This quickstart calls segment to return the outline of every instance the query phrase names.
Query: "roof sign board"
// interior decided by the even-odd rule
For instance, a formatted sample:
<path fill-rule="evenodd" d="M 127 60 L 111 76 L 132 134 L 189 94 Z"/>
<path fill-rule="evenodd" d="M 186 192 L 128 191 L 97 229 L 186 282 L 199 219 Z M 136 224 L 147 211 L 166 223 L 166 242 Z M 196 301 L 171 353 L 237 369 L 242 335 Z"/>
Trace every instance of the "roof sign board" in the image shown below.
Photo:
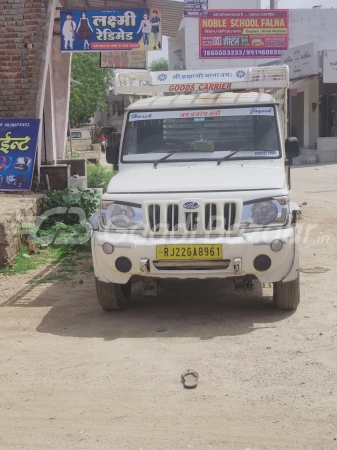
<path fill-rule="evenodd" d="M 200 59 L 215 59 L 232 58 L 236 59 L 249 58 L 253 59 L 258 58 L 280 58 L 282 50 L 288 49 L 289 23 L 288 10 L 209 10 L 206 18 L 199 18 L 199 55 Z"/>
<path fill-rule="evenodd" d="M 237 90 L 266 88 L 285 89 L 289 88 L 289 70 L 287 66 L 279 66 L 275 67 L 257 67 L 233 68 L 186 71 L 148 72 L 139 73 L 135 72 L 129 73 L 122 72 L 116 73 L 115 82 L 115 94 L 145 94 L 154 95 L 165 92 L 176 93 L 199 91 L 205 92 L 210 91 L 216 91 Z"/>
<path fill-rule="evenodd" d="M 61 51 L 66 52 L 78 52 L 82 51 L 89 52 L 94 51 L 129 50 L 138 51 L 161 50 L 162 35 L 161 30 L 161 8 L 141 8 L 143 9 L 121 10 L 89 10 L 85 11 L 75 10 L 64 10 L 60 12 L 61 38 Z"/>
<path fill-rule="evenodd" d="M 220 83 L 238 81 L 248 81 L 248 71 L 244 68 L 235 69 L 228 68 L 224 69 L 212 69 L 204 71 L 191 70 L 179 71 L 157 72 L 151 72 L 151 85 L 156 86 L 171 84 L 186 84 L 194 82 L 197 83 Z"/>
<path fill-rule="evenodd" d="M 282 64 L 289 65 L 290 79 L 293 79 L 313 75 L 317 75 L 320 71 L 319 50 L 317 42 L 312 42 L 301 46 L 286 50 L 282 52 Z"/>
<path fill-rule="evenodd" d="M 324 51 L 323 54 L 323 82 L 326 83 L 337 83 L 337 50 L 331 50 L 329 51 Z"/>

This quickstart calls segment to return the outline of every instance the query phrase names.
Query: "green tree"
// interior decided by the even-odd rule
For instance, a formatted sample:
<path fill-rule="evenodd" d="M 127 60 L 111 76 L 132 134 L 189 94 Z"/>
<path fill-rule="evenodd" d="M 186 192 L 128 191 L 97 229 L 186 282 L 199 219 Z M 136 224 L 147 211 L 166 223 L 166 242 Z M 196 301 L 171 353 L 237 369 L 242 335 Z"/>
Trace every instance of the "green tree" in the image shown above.
<path fill-rule="evenodd" d="M 149 67 L 150 71 L 167 71 L 168 69 L 168 60 L 163 57 L 152 61 L 152 62 Z"/>
<path fill-rule="evenodd" d="M 71 78 L 82 84 L 71 83 L 70 108 L 69 114 L 71 126 L 76 126 L 87 123 L 95 114 L 97 110 L 104 106 L 104 101 L 111 85 L 114 75 L 113 70 L 100 68 L 100 57 L 99 53 L 74 53 L 72 56 L 72 63 Z"/>

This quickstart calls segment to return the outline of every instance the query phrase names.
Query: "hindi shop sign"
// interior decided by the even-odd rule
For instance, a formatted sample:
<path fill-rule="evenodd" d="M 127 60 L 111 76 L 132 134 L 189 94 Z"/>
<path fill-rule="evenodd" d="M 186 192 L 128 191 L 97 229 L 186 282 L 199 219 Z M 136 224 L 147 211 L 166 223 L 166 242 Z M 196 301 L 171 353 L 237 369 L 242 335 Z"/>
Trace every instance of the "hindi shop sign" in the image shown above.
<path fill-rule="evenodd" d="M 323 51 L 323 83 L 337 83 L 337 50 L 331 50 L 329 51 Z"/>
<path fill-rule="evenodd" d="M 282 53 L 282 64 L 285 64 L 289 66 L 290 79 L 293 79 L 318 74 L 320 70 L 319 52 L 318 45 L 315 41 L 311 43 L 307 44 L 287 50 Z"/>
<path fill-rule="evenodd" d="M 101 52 L 100 68 L 126 69 L 141 69 L 145 70 L 147 67 L 147 53 L 139 51 L 115 51 L 113 52 Z"/>
<path fill-rule="evenodd" d="M 277 58 L 281 56 L 283 50 L 288 49 L 289 23 L 288 10 L 209 10 L 207 18 L 199 18 L 200 59 L 247 58 Z"/>
<path fill-rule="evenodd" d="M 190 17 L 194 18 L 206 16 L 208 15 L 208 0 L 184 0 L 185 4 L 184 18 L 185 17 Z"/>
<path fill-rule="evenodd" d="M 220 83 L 247 82 L 249 79 L 249 74 L 246 68 L 238 69 L 227 68 L 222 70 L 216 69 L 211 69 L 207 71 L 188 70 L 182 71 L 155 72 L 151 72 L 151 86 L 170 85 L 179 84 L 183 85 L 191 83 L 203 84 L 206 83 Z"/>
<path fill-rule="evenodd" d="M 161 50 L 162 46 L 161 19 L 161 8 L 141 8 L 143 9 L 121 10 L 89 10 L 85 11 L 75 10 L 67 10 L 61 11 L 61 51 L 66 52 L 94 51 L 129 50 L 138 51 Z"/>
<path fill-rule="evenodd" d="M 0 119 L 0 191 L 25 191 L 31 189 L 35 160 L 40 119 Z"/>

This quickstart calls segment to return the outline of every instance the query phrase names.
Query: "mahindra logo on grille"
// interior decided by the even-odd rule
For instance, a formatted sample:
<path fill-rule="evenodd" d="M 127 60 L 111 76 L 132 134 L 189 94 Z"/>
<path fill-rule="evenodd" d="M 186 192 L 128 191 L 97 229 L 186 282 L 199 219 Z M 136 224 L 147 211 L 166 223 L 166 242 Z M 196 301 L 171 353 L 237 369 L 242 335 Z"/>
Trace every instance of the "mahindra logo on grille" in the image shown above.
<path fill-rule="evenodd" d="M 183 206 L 185 209 L 192 210 L 196 209 L 200 207 L 200 204 L 197 202 L 186 202 Z"/>

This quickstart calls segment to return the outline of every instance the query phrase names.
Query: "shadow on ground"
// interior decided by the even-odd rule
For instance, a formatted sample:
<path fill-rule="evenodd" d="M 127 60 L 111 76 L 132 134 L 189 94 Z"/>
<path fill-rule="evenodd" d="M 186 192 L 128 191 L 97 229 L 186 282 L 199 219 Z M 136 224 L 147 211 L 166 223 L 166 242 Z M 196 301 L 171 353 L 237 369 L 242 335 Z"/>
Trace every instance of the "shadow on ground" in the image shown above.
<path fill-rule="evenodd" d="M 233 336 L 251 333 L 260 328 L 276 328 L 278 322 L 287 318 L 292 314 L 274 309 L 271 297 L 264 296 L 260 284 L 250 297 L 239 297 L 235 295 L 232 280 L 182 281 L 168 281 L 163 291 L 156 297 L 142 297 L 141 283 L 134 285 L 130 308 L 121 312 L 107 313 L 101 310 L 96 297 L 93 274 L 75 275 L 72 281 L 61 281 L 37 285 L 33 278 L 27 287 L 8 300 L 2 307 L 15 307 L 30 308 L 51 307 L 37 328 L 37 332 L 63 336 L 94 338 L 100 338 L 108 341 L 123 338 L 138 338 L 159 337 L 163 338 L 182 337 L 195 337 L 206 340 L 219 336 Z M 163 326 L 167 331 L 159 333 L 155 330 Z"/>

